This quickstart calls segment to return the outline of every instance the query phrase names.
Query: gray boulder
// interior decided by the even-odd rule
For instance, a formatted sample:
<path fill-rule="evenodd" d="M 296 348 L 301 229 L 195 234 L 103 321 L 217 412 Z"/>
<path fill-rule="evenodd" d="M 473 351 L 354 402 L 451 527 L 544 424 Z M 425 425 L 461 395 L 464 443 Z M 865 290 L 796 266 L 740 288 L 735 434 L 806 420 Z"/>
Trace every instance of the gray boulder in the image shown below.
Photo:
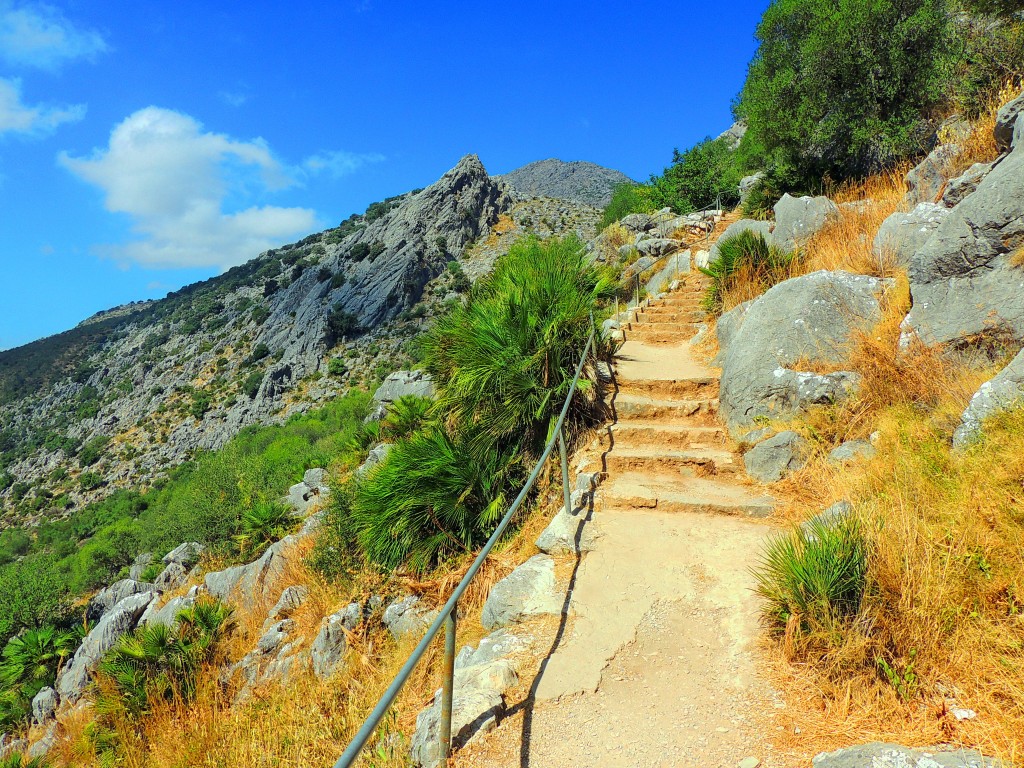
<path fill-rule="evenodd" d="M 506 627 L 495 631 L 481 640 L 475 649 L 471 646 L 464 646 L 457 656 L 455 662 L 456 670 L 485 664 L 527 649 L 532 645 L 532 639 L 527 636 L 512 634 Z"/>
<path fill-rule="evenodd" d="M 330 488 L 327 481 L 328 480 L 327 471 L 322 468 L 312 468 L 305 471 L 303 478 L 303 483 L 316 492 L 322 494 L 329 492 Z"/>
<path fill-rule="evenodd" d="M 307 599 L 309 591 L 307 587 L 300 585 L 293 585 L 284 589 L 275 605 L 268 614 L 267 622 L 273 622 L 290 617 Z"/>
<path fill-rule="evenodd" d="M 373 396 L 374 401 L 385 406 L 392 404 L 404 396 L 414 396 L 432 398 L 437 394 L 431 375 L 424 371 L 412 371 L 404 370 L 395 372 L 387 376 L 382 384 L 375 392 Z"/>
<path fill-rule="evenodd" d="M 715 364 L 719 363 L 725 351 L 731 343 L 742 323 L 746 313 L 753 304 L 755 300 L 749 300 L 738 305 L 720 316 L 716 325 L 716 335 L 719 347 L 719 354 Z"/>
<path fill-rule="evenodd" d="M 163 557 L 164 564 L 178 563 L 186 569 L 191 567 L 197 563 L 204 549 L 203 545 L 197 542 L 186 542 L 177 547 Z"/>
<path fill-rule="evenodd" d="M 347 649 L 346 631 L 353 631 L 362 619 L 362 606 L 358 603 L 352 603 L 342 610 L 325 618 L 322 622 L 318 633 L 311 647 L 311 664 L 314 674 L 321 679 L 327 679 L 340 669 Z"/>
<path fill-rule="evenodd" d="M 143 573 L 146 569 L 154 560 L 154 555 L 151 553 L 142 553 L 137 555 L 129 569 L 129 579 L 137 582 L 142 580 L 141 578 Z"/>
<path fill-rule="evenodd" d="M 487 629 L 494 629 L 512 624 L 534 616 L 561 614 L 563 607 L 563 597 L 557 593 L 555 586 L 555 562 L 549 555 L 536 555 L 518 567 L 510 574 L 492 587 L 482 612 L 481 623 Z"/>
<path fill-rule="evenodd" d="M 654 266 L 657 262 L 657 258 L 648 255 L 644 255 L 628 266 L 623 272 L 622 277 L 623 281 L 626 281 L 640 273 L 644 272 Z"/>
<path fill-rule="evenodd" d="M 715 243 L 712 245 L 707 259 L 708 263 L 716 262 L 720 258 L 719 249 L 719 243 L 725 240 L 736 236 L 745 231 L 750 231 L 762 235 L 765 239 L 770 241 L 772 230 L 772 222 L 749 219 L 741 219 L 729 225 Z"/>
<path fill-rule="evenodd" d="M 747 130 L 747 125 L 741 121 L 736 121 L 729 128 L 718 136 L 715 140 L 723 140 L 727 145 L 730 150 L 734 150 L 738 148 Z"/>
<path fill-rule="evenodd" d="M 978 185 L 976 190 L 955 207 L 911 260 L 909 272 L 913 305 L 904 325 L 907 333 L 914 333 L 927 344 L 967 343 L 976 337 L 988 333 L 1006 334 L 1016 339 L 1024 338 L 1024 270 L 1011 264 L 1011 254 L 1024 243 L 1024 148 L 1018 148 L 999 161 Z"/>
<path fill-rule="evenodd" d="M 571 509 L 561 508 L 535 542 L 538 549 L 548 554 L 560 554 L 567 553 L 576 554 L 594 550 L 601 533 L 589 516 L 589 493 L 581 491 L 574 491 L 571 497 Z"/>
<path fill-rule="evenodd" d="M 754 174 L 743 177 L 739 182 L 738 189 L 741 203 L 745 203 L 756 186 L 763 179 L 765 175 L 763 171 L 759 171 Z"/>
<path fill-rule="evenodd" d="M 61 701 L 74 703 L 80 699 L 84 692 L 91 672 L 95 669 L 103 657 L 117 642 L 122 636 L 136 627 L 139 620 L 149 605 L 158 595 L 153 591 L 128 596 L 119 602 L 103 616 L 82 642 L 71 661 L 57 682 L 57 691 Z"/>
<path fill-rule="evenodd" d="M 263 634 L 257 642 L 256 648 L 262 655 L 269 655 L 278 651 L 284 644 L 295 628 L 295 621 L 288 619 L 283 619 L 272 624 Z"/>
<path fill-rule="evenodd" d="M 908 190 L 904 197 L 904 205 L 909 208 L 924 202 L 936 202 L 949 178 L 948 171 L 951 162 L 959 150 L 956 145 L 944 144 L 936 147 L 916 166 L 907 173 L 905 180 Z"/>
<path fill-rule="evenodd" d="M 868 459 L 873 457 L 878 453 L 870 441 L 857 439 L 844 442 L 831 450 L 828 455 L 828 460 L 835 464 L 844 464 L 862 458 Z"/>
<path fill-rule="evenodd" d="M 510 662 L 500 658 L 491 661 L 457 668 L 454 678 L 452 709 L 452 744 L 458 748 L 464 747 L 475 738 L 492 730 L 505 709 L 504 693 L 517 684 L 518 678 Z M 436 691 L 432 704 L 419 713 L 411 747 L 412 765 L 435 768 L 441 764 L 439 741 L 439 732 L 441 701 L 441 691 Z"/>
<path fill-rule="evenodd" d="M 28 740 L 20 738 L 11 738 L 8 734 L 4 733 L 0 735 L 0 761 L 11 756 L 11 755 L 24 753 L 28 747 Z"/>
<path fill-rule="evenodd" d="M 997 144 L 1001 151 L 1009 151 L 1013 145 L 1014 135 L 1019 126 L 1019 118 L 1024 112 L 1024 91 L 1020 96 L 1001 107 L 997 114 L 994 130 L 994 136 Z"/>
<path fill-rule="evenodd" d="M 390 604 L 384 611 L 383 622 L 394 638 L 398 640 L 410 635 L 421 634 L 433 620 L 437 613 L 423 605 L 419 597 L 410 595 Z"/>
<path fill-rule="evenodd" d="M 43 736 L 29 747 L 25 754 L 29 761 L 36 760 L 41 760 L 47 756 L 57 743 L 59 725 L 56 721 L 52 721 L 47 728 Z"/>
<path fill-rule="evenodd" d="M 354 472 L 357 477 L 363 477 L 371 470 L 385 459 L 393 447 L 392 443 L 381 443 L 369 451 L 366 459 L 363 464 Z"/>
<path fill-rule="evenodd" d="M 962 448 L 970 444 L 981 434 L 983 421 L 999 412 L 1021 405 L 1024 401 L 1024 350 L 1021 350 L 1006 367 L 990 380 L 984 383 L 974 395 L 962 415 L 960 424 L 953 433 L 953 445 L 958 448 Z"/>
<path fill-rule="evenodd" d="M 994 163 L 976 163 L 958 177 L 949 181 L 941 198 L 942 205 L 948 208 L 954 207 L 970 194 L 974 192 L 979 184 L 993 167 Z"/>
<path fill-rule="evenodd" d="M 814 528 L 820 525 L 831 526 L 840 524 L 844 522 L 852 516 L 854 510 L 853 505 L 848 501 L 844 500 L 835 503 L 801 525 L 803 532 L 813 537 Z"/>
<path fill-rule="evenodd" d="M 876 256 L 882 257 L 891 253 L 899 266 L 907 267 L 915 252 L 924 245 L 949 213 L 949 209 L 934 203 L 924 202 L 919 204 L 911 212 L 897 212 L 887 217 L 880 227 L 873 243 L 873 249 Z"/>
<path fill-rule="evenodd" d="M 720 359 L 722 369 L 720 398 L 721 412 L 734 434 L 739 434 L 758 417 L 779 418 L 815 404 L 830 403 L 847 396 L 860 383 L 857 374 L 845 371 L 829 374 L 804 373 L 791 368 L 800 362 L 840 365 L 847 359 L 851 334 L 858 329 L 868 330 L 881 319 L 879 295 L 889 283 L 880 279 L 842 272 L 820 271 L 785 281 L 771 288 L 749 306 Z"/>
<path fill-rule="evenodd" d="M 285 574 L 288 562 L 294 557 L 294 546 L 315 532 L 316 525 L 309 525 L 297 534 L 290 535 L 271 545 L 259 559 L 253 562 L 206 574 L 204 582 L 206 590 L 215 598 L 221 601 L 243 606 L 249 611 L 272 605 L 281 579 Z"/>
<path fill-rule="evenodd" d="M 35 696 L 32 701 L 32 705 L 33 722 L 40 725 L 45 723 L 54 718 L 59 701 L 56 691 L 50 687 L 44 687 Z"/>
<path fill-rule="evenodd" d="M 179 613 L 194 606 L 197 598 L 193 595 L 174 597 L 158 609 L 156 601 L 151 602 L 140 619 L 139 624 L 143 626 L 160 625 L 171 627 L 176 621 Z"/>
<path fill-rule="evenodd" d="M 643 255 L 658 258 L 665 256 L 681 248 L 682 242 L 678 240 L 667 238 L 651 238 L 640 241 L 636 246 L 637 250 Z"/>
<path fill-rule="evenodd" d="M 90 621 L 97 621 L 109 610 L 129 596 L 157 591 L 157 587 L 153 584 L 135 581 L 131 579 L 123 579 L 102 590 L 90 600 L 87 610 L 87 616 Z"/>
<path fill-rule="evenodd" d="M 620 225 L 635 234 L 643 233 L 653 229 L 656 225 L 654 217 L 650 215 L 641 213 L 634 213 L 626 216 L 620 221 Z"/>
<path fill-rule="evenodd" d="M 185 566 L 178 562 L 172 560 L 164 569 L 156 579 L 154 584 L 159 591 L 167 591 L 172 590 L 185 584 L 188 578 L 189 571 Z"/>
<path fill-rule="evenodd" d="M 787 474 L 800 468 L 806 463 L 809 447 L 806 440 L 794 432 L 787 430 L 761 442 L 744 454 L 744 464 L 748 475 L 759 482 L 766 483 L 776 482 Z"/>
<path fill-rule="evenodd" d="M 795 198 L 786 193 L 774 206 L 775 216 L 775 225 L 772 235 L 773 242 L 784 251 L 791 251 L 803 245 L 830 221 L 838 217 L 839 213 L 835 204 L 825 196 L 812 197 L 806 196 Z"/>
<path fill-rule="evenodd" d="M 867 744 L 849 747 L 826 753 L 820 753 L 812 759 L 813 768 L 996 768 L 1000 763 L 984 757 L 974 750 L 953 750 L 943 749 L 927 750 L 913 749 L 889 743 L 873 742 Z"/>

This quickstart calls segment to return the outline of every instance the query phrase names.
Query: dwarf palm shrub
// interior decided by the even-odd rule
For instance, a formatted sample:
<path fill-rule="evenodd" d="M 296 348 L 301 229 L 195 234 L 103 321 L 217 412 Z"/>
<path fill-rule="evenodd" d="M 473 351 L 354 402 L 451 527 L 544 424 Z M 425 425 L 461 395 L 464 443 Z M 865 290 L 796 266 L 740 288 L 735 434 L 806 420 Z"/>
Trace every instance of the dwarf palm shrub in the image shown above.
<path fill-rule="evenodd" d="M 178 613 L 174 626 L 159 624 L 141 627 L 126 635 L 104 657 L 97 670 L 97 691 L 95 697 L 96 720 L 92 729 L 93 741 L 101 754 L 115 755 L 120 745 L 120 733 L 125 732 L 125 725 L 148 713 L 157 701 L 187 703 L 194 698 L 200 669 L 211 659 L 219 640 L 231 629 L 231 609 L 217 601 L 206 600 Z"/>
<path fill-rule="evenodd" d="M 581 241 L 573 236 L 541 242 L 532 238 L 516 243 L 490 276 L 473 288 L 469 301 L 441 319 L 423 343 L 427 368 L 439 384 L 439 410 L 461 424 L 472 425 L 481 439 L 498 440 L 511 436 L 527 435 L 537 447 L 536 438 L 545 438 L 550 420 L 559 412 L 592 327 L 592 315 L 599 301 L 614 296 L 615 284 L 610 272 L 588 264 Z M 580 396 L 575 399 L 569 418 L 576 420 L 588 410 L 585 398 L 590 380 L 580 380 Z"/>
<path fill-rule="evenodd" d="M 833 629 L 838 624 L 852 619 L 859 611 L 867 577 L 867 542 L 857 519 L 830 521 L 813 520 L 792 534 L 777 536 L 766 545 L 761 562 L 755 573 L 757 581 L 756 593 L 764 599 L 763 618 L 770 628 L 780 632 L 788 630 L 791 623 L 802 633 Z"/>
<path fill-rule="evenodd" d="M 360 547 L 370 559 L 385 567 L 395 568 L 407 562 L 414 570 L 423 571 L 445 557 L 471 550 L 485 540 L 505 509 L 505 493 L 521 476 L 514 446 L 481 446 L 471 433 L 449 434 L 442 425 L 433 424 L 398 443 L 358 487 L 352 501 L 351 522 Z"/>
<path fill-rule="evenodd" d="M 73 653 L 78 639 L 73 632 L 62 632 L 49 626 L 26 630 L 19 636 L 11 638 L 5 647 L 0 662 L 0 727 L 10 726 L 26 719 L 30 713 L 32 698 L 44 687 L 53 684 L 58 667 Z"/>
<path fill-rule="evenodd" d="M 276 502 L 260 501 L 241 511 L 238 526 L 238 531 L 234 537 L 239 550 L 243 554 L 251 553 L 282 538 L 295 523 L 295 519 L 289 509 L 283 504 Z"/>
<path fill-rule="evenodd" d="M 701 271 L 713 279 L 702 300 L 702 307 L 705 311 L 717 314 L 723 310 L 726 295 L 742 282 L 759 293 L 786 278 L 795 254 L 785 252 L 770 243 L 760 234 L 747 229 L 734 236 L 718 242 L 719 258 L 705 267 L 701 267 Z"/>

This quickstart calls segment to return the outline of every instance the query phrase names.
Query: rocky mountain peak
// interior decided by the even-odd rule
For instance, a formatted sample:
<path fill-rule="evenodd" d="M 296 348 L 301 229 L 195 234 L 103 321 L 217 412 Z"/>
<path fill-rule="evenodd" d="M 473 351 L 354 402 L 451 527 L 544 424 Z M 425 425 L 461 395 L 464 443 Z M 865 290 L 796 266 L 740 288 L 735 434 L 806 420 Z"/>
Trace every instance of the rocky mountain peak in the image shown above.
<path fill-rule="evenodd" d="M 588 162 L 578 161 L 568 162 L 553 158 L 534 162 L 498 177 L 524 198 L 547 197 L 600 207 L 607 205 L 616 186 L 632 182 L 630 178 L 620 172 Z"/>

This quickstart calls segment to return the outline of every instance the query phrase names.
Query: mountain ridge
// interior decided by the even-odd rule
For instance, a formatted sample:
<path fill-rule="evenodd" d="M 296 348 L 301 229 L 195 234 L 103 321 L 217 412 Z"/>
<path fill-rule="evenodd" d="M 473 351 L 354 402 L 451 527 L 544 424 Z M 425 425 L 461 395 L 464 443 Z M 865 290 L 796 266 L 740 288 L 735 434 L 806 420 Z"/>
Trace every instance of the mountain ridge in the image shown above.
<path fill-rule="evenodd" d="M 633 183 L 632 179 L 618 171 L 585 161 L 563 161 L 554 157 L 533 162 L 496 177 L 508 184 L 517 192 L 526 197 L 547 197 L 601 207 L 607 206 L 615 187 L 624 183 Z"/>

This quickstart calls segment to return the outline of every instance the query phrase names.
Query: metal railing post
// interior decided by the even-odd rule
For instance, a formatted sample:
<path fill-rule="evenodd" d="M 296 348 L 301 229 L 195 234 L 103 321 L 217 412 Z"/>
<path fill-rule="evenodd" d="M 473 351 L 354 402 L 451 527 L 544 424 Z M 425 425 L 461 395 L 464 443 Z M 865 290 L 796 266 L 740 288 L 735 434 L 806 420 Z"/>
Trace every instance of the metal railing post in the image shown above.
<path fill-rule="evenodd" d="M 440 750 L 442 761 L 446 761 L 450 755 L 452 742 L 451 733 L 454 686 L 454 672 L 457 620 L 456 616 L 458 607 L 457 602 L 445 619 L 445 645 L 443 671 L 443 682 L 439 734 Z"/>
<path fill-rule="evenodd" d="M 559 431 L 559 445 L 563 486 L 563 496 L 565 509 L 567 514 L 572 514 L 569 476 L 566 444 L 564 432 L 564 426 Z"/>

